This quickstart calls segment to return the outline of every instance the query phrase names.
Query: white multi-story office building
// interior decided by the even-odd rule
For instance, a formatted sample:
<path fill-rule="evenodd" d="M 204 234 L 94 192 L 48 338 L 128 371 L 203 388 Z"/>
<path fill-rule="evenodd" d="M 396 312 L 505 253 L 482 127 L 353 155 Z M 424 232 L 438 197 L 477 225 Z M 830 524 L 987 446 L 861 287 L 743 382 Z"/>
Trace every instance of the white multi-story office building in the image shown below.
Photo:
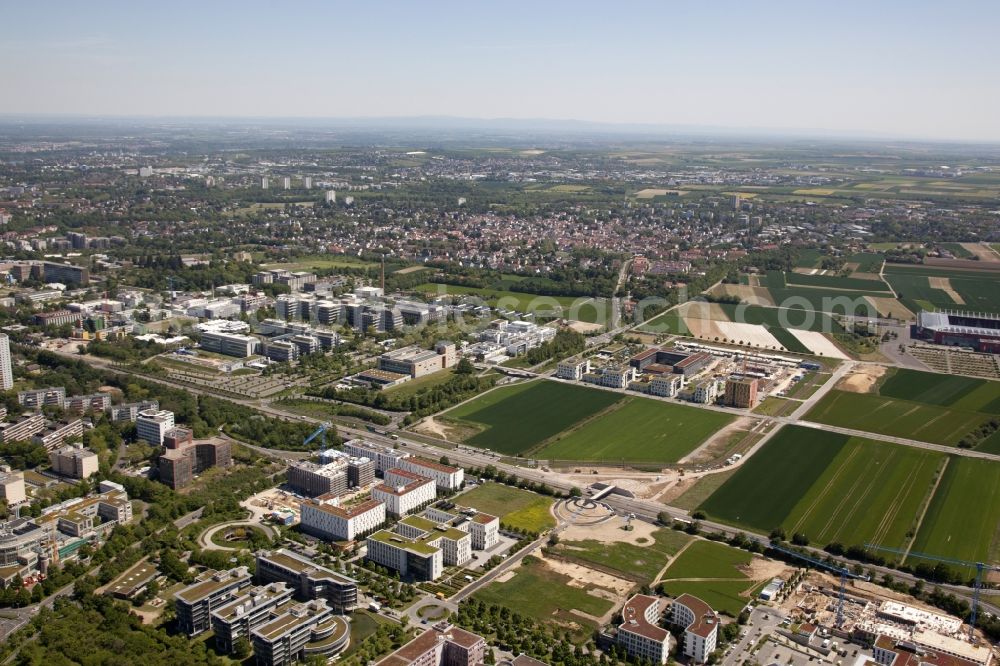
<path fill-rule="evenodd" d="M 210 331 L 202 334 L 201 343 L 201 348 L 208 351 L 241 358 L 246 358 L 256 353 L 260 341 L 255 337 L 244 335 Z"/>
<path fill-rule="evenodd" d="M 629 655 L 637 660 L 657 664 L 666 664 L 670 655 L 672 638 L 669 632 L 658 625 L 661 612 L 659 598 L 640 594 L 632 597 L 622 608 L 622 623 L 617 629 L 617 643 L 624 648 Z"/>
<path fill-rule="evenodd" d="M 697 663 L 706 663 L 709 657 L 716 647 L 718 634 L 719 618 L 708 604 L 698 598 L 688 594 L 683 594 L 675 599 L 671 607 L 671 623 L 684 629 L 683 653 Z"/>
<path fill-rule="evenodd" d="M 678 374 L 667 374 L 656 376 L 652 378 L 649 384 L 649 394 L 661 397 L 676 397 L 683 388 L 684 384 L 684 379 L 682 375 Z"/>
<path fill-rule="evenodd" d="M 0 333 L 0 390 L 9 390 L 13 388 L 13 383 L 12 364 L 10 348 L 9 335 Z"/>
<path fill-rule="evenodd" d="M 139 439 L 155 445 L 162 445 L 165 433 L 175 427 L 174 413 L 167 410 L 144 410 L 136 416 L 136 432 Z"/>
<path fill-rule="evenodd" d="M 471 560 L 472 554 L 472 541 L 469 533 L 450 526 L 446 524 L 438 524 L 421 516 L 407 516 L 394 526 L 393 531 L 410 539 L 418 539 L 432 546 L 440 548 L 442 552 L 443 564 L 447 566 L 461 566 Z"/>
<path fill-rule="evenodd" d="M 408 457 L 408 453 L 361 439 L 354 439 L 346 442 L 343 446 L 344 451 L 351 456 L 367 458 L 374 461 L 377 472 L 383 473 L 391 469 L 399 467 L 399 462 Z"/>
<path fill-rule="evenodd" d="M 376 498 L 353 506 L 345 507 L 338 506 L 336 500 L 319 498 L 302 502 L 300 506 L 301 528 L 308 533 L 321 538 L 336 541 L 352 541 L 375 531 L 386 522 L 386 505 Z"/>
<path fill-rule="evenodd" d="M 9 466 L 3 465 L 0 469 L 0 497 L 10 506 L 26 501 L 26 495 L 24 479 L 24 473 L 20 471 L 12 471 Z"/>
<path fill-rule="evenodd" d="M 440 490 L 453 491 L 460 489 L 464 481 L 464 469 L 442 464 L 424 459 L 411 456 L 398 461 L 398 468 L 429 478 L 433 479 Z"/>
<path fill-rule="evenodd" d="M 476 550 L 487 550 L 496 546 L 499 541 L 499 519 L 495 516 L 480 512 L 475 509 L 458 506 L 446 500 L 442 501 L 428 507 L 424 515 L 427 519 L 440 523 L 444 523 L 470 534 L 472 548 Z"/>
<path fill-rule="evenodd" d="M 386 472 L 385 483 L 375 487 L 372 492 L 372 499 L 385 502 L 387 514 L 397 517 L 403 516 L 433 501 L 436 497 L 436 485 L 433 480 L 397 468 Z"/>
<path fill-rule="evenodd" d="M 408 576 L 418 580 L 434 580 L 440 576 L 443 570 L 443 554 L 442 550 L 419 539 L 410 539 L 393 531 L 383 530 L 366 537 L 366 558 L 376 563 L 397 571 L 404 577 Z"/>
<path fill-rule="evenodd" d="M 556 377 L 564 379 L 579 381 L 583 378 L 583 375 L 591 372 L 591 364 L 589 359 L 567 359 L 558 364 L 556 373 Z"/>

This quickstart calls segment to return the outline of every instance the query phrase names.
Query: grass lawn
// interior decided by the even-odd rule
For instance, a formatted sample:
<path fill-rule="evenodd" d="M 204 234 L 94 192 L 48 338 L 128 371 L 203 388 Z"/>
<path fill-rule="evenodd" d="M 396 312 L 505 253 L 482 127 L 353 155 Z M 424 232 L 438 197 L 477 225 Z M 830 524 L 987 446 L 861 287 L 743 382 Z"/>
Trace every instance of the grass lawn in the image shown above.
<path fill-rule="evenodd" d="M 757 407 L 753 409 L 753 413 L 770 416 L 781 416 L 790 414 L 801 404 L 795 401 L 771 396 L 767 396 Z"/>
<path fill-rule="evenodd" d="M 836 542 L 850 545 L 871 542 L 899 548 L 905 547 L 908 532 L 916 527 L 919 514 L 945 458 L 943 454 L 908 447 L 885 444 L 859 438 L 851 438 L 783 523 L 788 534 L 801 533 L 821 545 Z"/>
<path fill-rule="evenodd" d="M 606 408 L 623 398 L 618 394 L 551 381 L 539 380 L 498 388 L 444 413 L 442 417 L 481 430 L 465 440 L 467 444 L 509 455 L 522 453 L 589 416 Z"/>
<path fill-rule="evenodd" d="M 699 507 L 709 515 L 720 521 L 749 527 L 766 533 L 780 526 L 796 505 L 837 456 L 849 438 L 843 435 L 795 426 L 785 426 L 757 452 L 743 463 L 732 477 L 727 481 Z"/>
<path fill-rule="evenodd" d="M 486 602 L 505 606 L 517 612 L 543 622 L 555 619 L 585 622 L 580 616 L 569 614 L 573 609 L 595 616 L 600 616 L 612 609 L 612 601 L 588 594 L 587 589 L 569 586 L 570 578 L 549 569 L 539 562 L 527 563 L 514 568 L 515 576 L 503 582 L 494 583 L 475 593 L 476 597 Z"/>
<path fill-rule="evenodd" d="M 970 561 L 1000 562 L 1000 463 L 955 456 L 951 459 L 914 541 L 913 549 L 920 552 Z"/>
<path fill-rule="evenodd" d="M 695 510 L 702 504 L 732 476 L 737 472 L 739 468 L 731 468 L 723 471 L 696 478 L 680 496 L 667 502 L 672 506 L 689 511 Z"/>
<path fill-rule="evenodd" d="M 946 445 L 955 445 L 969 432 L 987 420 L 987 415 L 876 395 L 851 393 L 833 389 L 804 417 L 810 421 Z"/>
<path fill-rule="evenodd" d="M 554 551 L 563 556 L 594 564 L 603 569 L 611 569 L 619 573 L 622 577 L 634 580 L 642 584 L 648 584 L 654 581 L 670 557 L 676 554 L 692 537 L 682 532 L 664 529 L 653 532 L 653 541 L 647 544 L 639 545 L 624 542 L 608 543 L 595 540 L 573 541 L 559 542 Z"/>
<path fill-rule="evenodd" d="M 667 581 L 662 584 L 663 591 L 670 596 L 675 598 L 685 593 L 690 594 L 708 603 L 714 610 L 732 617 L 737 617 L 744 607 L 757 596 L 750 591 L 761 585 L 748 580 L 742 581 Z"/>
<path fill-rule="evenodd" d="M 718 542 L 698 540 L 689 545 L 666 571 L 663 578 L 668 579 L 709 578 L 728 579 L 745 578 L 744 574 L 735 567 L 750 563 L 753 556 L 749 553 Z"/>
<path fill-rule="evenodd" d="M 691 452 L 710 436 L 730 423 L 734 417 L 722 413 L 644 398 L 627 397 L 567 434 L 559 435 L 536 454 L 539 458 L 551 460 L 593 461 L 620 461 L 671 463 L 676 462 Z"/>
<path fill-rule="evenodd" d="M 415 394 L 422 389 L 437 386 L 445 383 L 454 376 L 453 368 L 447 368 L 432 373 L 416 379 L 411 379 L 399 385 L 384 389 L 384 393 L 388 396 L 394 399 L 408 398 Z"/>
<path fill-rule="evenodd" d="M 532 492 L 496 483 L 485 483 L 455 498 L 455 502 L 498 517 L 504 525 L 531 532 L 538 532 L 555 527 L 555 520 L 549 511 L 553 503 L 552 499 Z"/>

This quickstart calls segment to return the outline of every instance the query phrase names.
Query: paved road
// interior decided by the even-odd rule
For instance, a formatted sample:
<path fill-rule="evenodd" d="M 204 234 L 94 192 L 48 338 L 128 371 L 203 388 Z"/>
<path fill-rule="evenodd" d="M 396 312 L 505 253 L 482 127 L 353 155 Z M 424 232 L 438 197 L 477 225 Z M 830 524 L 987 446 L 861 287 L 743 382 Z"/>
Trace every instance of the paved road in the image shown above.
<path fill-rule="evenodd" d="M 361 437 L 434 459 L 446 454 L 457 465 L 482 467 L 490 465 L 528 480 L 545 483 L 556 489 L 567 492 L 572 488 L 571 484 L 556 479 L 540 470 L 504 464 L 497 457 L 465 449 L 451 448 L 445 449 L 406 439 L 406 432 L 401 432 L 398 439 L 375 435 L 369 431 L 340 425 L 339 430 L 352 436 Z M 661 511 L 675 518 L 691 519 L 687 511 L 650 501 L 631 499 L 612 495 L 605 499 L 607 503 L 623 513 L 635 513 L 637 517 L 654 523 Z M 869 438 L 926 449 L 980 458 L 1000 459 L 998 456 L 972 451 L 847 429 L 838 429 L 846 434 L 855 434 Z M 256 401 L 228 398 L 224 399 L 251 407 L 269 415 L 288 420 L 318 423 L 321 420 L 290 414 L 269 405 L 261 405 Z M 798 421 L 790 416 L 769 419 L 775 424 L 766 437 L 755 445 L 753 452 L 780 430 L 781 425 L 793 423 L 826 430 L 834 430 L 829 426 Z M 761 535 L 709 521 L 700 521 L 705 528 L 728 535 L 743 534 L 748 538 L 764 543 L 768 540 Z M 76 360 L 83 360 L 94 365 L 123 374 L 132 374 L 110 366 L 110 362 L 96 357 L 57 352 Z M 917 578 L 893 569 L 863 565 L 880 574 L 888 574 L 899 580 L 914 582 Z M 971 589 L 964 586 L 939 586 L 964 598 L 971 597 Z M 294 452 L 280 452 L 259 447 L 251 448 L 290 459 L 304 454 Z M 983 609 L 1000 615 L 1000 607 L 981 601 Z M 221 397 L 210 392 L 183 386 L 185 390 L 198 394 L 206 394 Z M 700 407 L 716 409 L 732 414 L 746 411 L 708 406 Z M 142 376 L 147 379 L 177 388 L 175 384 L 165 380 Z M 836 384 L 833 378 L 819 391 L 828 391 Z M 825 557 L 826 553 L 813 548 L 816 554 Z M 842 367 L 837 371 L 845 375 L 847 370 Z M 850 565 L 856 564 L 848 560 L 842 560 Z"/>

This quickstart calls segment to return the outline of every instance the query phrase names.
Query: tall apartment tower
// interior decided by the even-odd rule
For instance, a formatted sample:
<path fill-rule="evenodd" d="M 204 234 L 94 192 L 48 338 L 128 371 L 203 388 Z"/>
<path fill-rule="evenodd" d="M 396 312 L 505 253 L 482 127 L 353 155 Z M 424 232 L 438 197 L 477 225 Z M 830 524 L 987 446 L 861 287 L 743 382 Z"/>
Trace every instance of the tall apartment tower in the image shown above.
<path fill-rule="evenodd" d="M 269 179 L 266 175 L 261 178 L 261 185 L 262 189 L 268 189 L 269 187 Z"/>
<path fill-rule="evenodd" d="M 284 177 L 282 183 L 283 181 L 283 189 L 288 191 L 291 187 L 291 178 L 289 177 Z"/>
<path fill-rule="evenodd" d="M 303 185 L 304 189 L 311 189 L 312 187 L 312 177 L 307 176 L 303 178 Z"/>
<path fill-rule="evenodd" d="M 336 194 L 335 190 L 329 190 L 325 192 L 325 201 L 328 203 L 336 203 Z"/>
<path fill-rule="evenodd" d="M 12 362 L 10 350 L 9 337 L 5 334 L 0 334 L 0 390 L 9 390 L 13 388 L 13 383 Z"/>

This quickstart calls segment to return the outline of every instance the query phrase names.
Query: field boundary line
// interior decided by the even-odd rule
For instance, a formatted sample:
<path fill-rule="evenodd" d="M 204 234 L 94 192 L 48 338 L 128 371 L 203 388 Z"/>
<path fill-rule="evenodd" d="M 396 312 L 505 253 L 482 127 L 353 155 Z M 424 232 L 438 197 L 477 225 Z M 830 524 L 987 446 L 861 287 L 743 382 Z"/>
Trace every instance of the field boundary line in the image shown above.
<path fill-rule="evenodd" d="M 654 583 L 651 583 L 652 586 L 666 579 L 663 578 L 666 571 L 680 556 L 685 551 L 694 543 L 699 540 L 696 538 L 692 538 L 679 549 L 678 552 L 673 555 L 668 557 L 666 564 L 663 566 L 654 578 Z"/>
<path fill-rule="evenodd" d="M 940 484 L 945 475 L 946 471 L 952 460 L 951 456 L 945 456 L 943 464 L 940 468 L 936 481 L 925 499 L 922 509 L 917 519 L 913 532 L 913 536 L 908 540 L 903 557 L 900 564 L 905 562 L 921 529 L 924 518 L 937 493 Z"/>
<path fill-rule="evenodd" d="M 843 511 L 848 510 L 847 516 L 843 522 L 848 522 L 858 507 L 869 495 L 877 477 L 871 478 L 859 497 L 855 494 L 863 482 L 864 476 L 858 474 L 851 486 L 843 495 L 842 499 L 830 516 L 820 532 L 820 538 L 832 527 L 835 534 L 840 530 L 835 526 Z M 845 462 L 845 467 L 852 463 L 856 455 L 852 455 L 849 460 Z M 858 444 L 856 451 L 860 452 L 862 445 Z M 841 472 L 847 472 L 842 467 Z"/>
<path fill-rule="evenodd" d="M 560 431 L 543 440 L 533 447 L 526 450 L 521 453 L 522 457 L 531 457 L 542 450 L 549 445 L 571 435 L 590 424 L 592 422 L 622 408 L 633 401 L 637 397 L 622 393 L 622 397 L 603 409 L 571 425 L 568 429 Z M 587 464 L 597 464 L 601 461 L 595 461 Z"/>

